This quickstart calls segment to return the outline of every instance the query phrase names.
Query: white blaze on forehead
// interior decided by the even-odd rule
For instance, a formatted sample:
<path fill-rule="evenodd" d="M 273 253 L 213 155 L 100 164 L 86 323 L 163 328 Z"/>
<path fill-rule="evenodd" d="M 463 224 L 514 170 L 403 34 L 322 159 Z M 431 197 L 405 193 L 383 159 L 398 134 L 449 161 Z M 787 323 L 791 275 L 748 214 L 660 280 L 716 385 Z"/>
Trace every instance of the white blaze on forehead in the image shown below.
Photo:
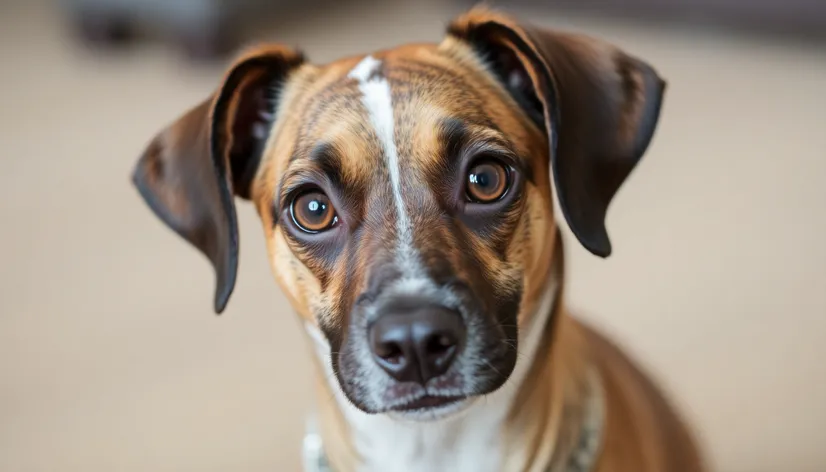
<path fill-rule="evenodd" d="M 380 73 L 381 61 L 368 55 L 351 70 L 348 77 L 358 80 L 360 90 L 362 94 L 362 103 L 368 112 L 370 123 L 373 127 L 380 142 L 388 167 L 397 215 L 397 229 L 400 247 L 399 251 L 400 263 L 405 269 L 414 270 L 418 267 L 413 247 L 411 222 L 407 213 L 401 191 L 401 183 L 399 158 L 394 136 L 394 118 L 392 98 L 389 83 Z"/>

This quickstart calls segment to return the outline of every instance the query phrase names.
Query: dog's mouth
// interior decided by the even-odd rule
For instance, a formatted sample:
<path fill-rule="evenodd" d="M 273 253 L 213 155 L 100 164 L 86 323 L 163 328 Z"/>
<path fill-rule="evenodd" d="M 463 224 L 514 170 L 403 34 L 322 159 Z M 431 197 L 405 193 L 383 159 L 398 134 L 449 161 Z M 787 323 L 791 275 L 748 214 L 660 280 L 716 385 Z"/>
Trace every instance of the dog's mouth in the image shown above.
<path fill-rule="evenodd" d="M 397 420 L 417 422 L 427 422 L 436 421 L 459 414 L 467 409 L 474 401 L 475 397 L 459 396 L 426 395 L 415 399 L 397 404 L 384 411 Z"/>
<path fill-rule="evenodd" d="M 437 409 L 450 406 L 466 399 L 466 397 L 460 396 L 445 396 L 425 395 L 418 398 L 401 403 L 390 407 L 390 411 L 411 413 L 426 410 Z"/>

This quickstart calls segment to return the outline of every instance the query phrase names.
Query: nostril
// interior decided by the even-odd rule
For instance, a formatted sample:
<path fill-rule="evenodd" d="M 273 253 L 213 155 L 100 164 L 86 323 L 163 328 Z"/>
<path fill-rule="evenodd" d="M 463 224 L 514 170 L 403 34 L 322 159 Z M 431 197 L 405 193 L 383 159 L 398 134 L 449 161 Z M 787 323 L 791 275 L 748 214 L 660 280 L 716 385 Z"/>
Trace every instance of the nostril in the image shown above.
<path fill-rule="evenodd" d="M 400 318 L 388 316 L 380 319 L 370 328 L 369 336 L 370 348 L 373 356 L 378 365 L 392 376 L 398 379 L 404 378 L 410 369 L 410 363 L 414 361 L 415 354 L 411 350 L 410 332 L 409 325 L 404 318 Z"/>
<path fill-rule="evenodd" d="M 425 345 L 426 352 L 435 357 L 441 357 L 449 355 L 454 350 L 457 343 L 455 338 L 447 334 L 440 334 L 429 337 L 426 341 L 426 347 Z"/>
<path fill-rule="evenodd" d="M 374 350 L 376 356 L 380 358 L 387 363 L 396 365 L 402 363 L 404 359 L 404 353 L 402 347 L 397 342 L 387 342 L 381 343 Z"/>

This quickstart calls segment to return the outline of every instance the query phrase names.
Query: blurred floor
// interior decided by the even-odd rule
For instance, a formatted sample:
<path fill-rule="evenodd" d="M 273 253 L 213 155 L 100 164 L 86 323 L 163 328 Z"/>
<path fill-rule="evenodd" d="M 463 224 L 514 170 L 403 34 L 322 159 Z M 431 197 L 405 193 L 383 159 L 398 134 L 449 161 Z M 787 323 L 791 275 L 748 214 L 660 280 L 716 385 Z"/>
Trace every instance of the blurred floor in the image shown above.
<path fill-rule="evenodd" d="M 213 275 L 207 261 L 157 222 L 129 185 L 128 175 L 137 156 L 154 133 L 217 85 L 221 67 L 192 67 L 161 45 L 140 46 L 120 56 L 81 50 L 67 35 L 58 13 L 29 1 L 0 7 L 0 199 L 0 471 L 296 471 L 303 416 L 311 401 L 309 356 L 293 314 L 272 281 L 257 216 L 249 205 L 240 204 L 242 257 L 238 286 L 225 316 L 211 314 Z M 670 81 L 663 116 L 650 152 L 616 199 L 608 218 L 616 253 L 607 261 L 594 258 L 568 240 L 572 306 L 618 339 L 661 379 L 695 421 L 719 471 L 826 471 L 826 255 L 826 132 L 826 48 L 731 36 L 724 33 L 555 16 L 545 12 L 521 12 L 538 23 L 579 29 L 610 39 L 652 63 Z M 455 7 L 431 0 L 400 4 L 376 1 L 355 6 L 333 6 L 304 17 L 295 15 L 266 32 L 270 38 L 302 47 L 316 62 L 414 40 L 437 40 Z"/>

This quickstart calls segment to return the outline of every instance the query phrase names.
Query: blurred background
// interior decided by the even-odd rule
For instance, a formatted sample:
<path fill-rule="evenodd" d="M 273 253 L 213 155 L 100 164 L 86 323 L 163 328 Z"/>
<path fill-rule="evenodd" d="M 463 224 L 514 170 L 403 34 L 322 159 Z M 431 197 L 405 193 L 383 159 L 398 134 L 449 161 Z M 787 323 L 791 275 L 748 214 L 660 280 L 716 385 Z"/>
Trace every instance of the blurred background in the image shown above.
<path fill-rule="evenodd" d="M 239 281 L 228 310 L 219 318 L 212 314 L 213 271 L 205 259 L 157 221 L 132 188 L 128 178 L 134 162 L 157 131 L 217 87 L 230 51 L 252 41 L 271 40 L 299 46 L 317 63 L 406 42 L 440 40 L 448 20 L 470 4 L 454 0 L 262 1 L 178 0 L 2 0 L 0 10 L 0 222 L 0 471 L 297 471 L 304 417 L 312 402 L 310 358 L 295 317 L 271 278 L 260 225 L 250 204 L 239 204 L 242 245 Z M 594 258 L 568 238 L 570 302 L 579 314 L 616 339 L 656 377 L 694 424 L 717 472 L 826 471 L 826 153 L 826 4 L 821 0 L 522 0 L 494 3 L 536 23 L 598 35 L 649 61 L 669 82 L 663 114 L 651 148 L 609 209 L 608 225 L 616 251 L 607 261 Z"/>

